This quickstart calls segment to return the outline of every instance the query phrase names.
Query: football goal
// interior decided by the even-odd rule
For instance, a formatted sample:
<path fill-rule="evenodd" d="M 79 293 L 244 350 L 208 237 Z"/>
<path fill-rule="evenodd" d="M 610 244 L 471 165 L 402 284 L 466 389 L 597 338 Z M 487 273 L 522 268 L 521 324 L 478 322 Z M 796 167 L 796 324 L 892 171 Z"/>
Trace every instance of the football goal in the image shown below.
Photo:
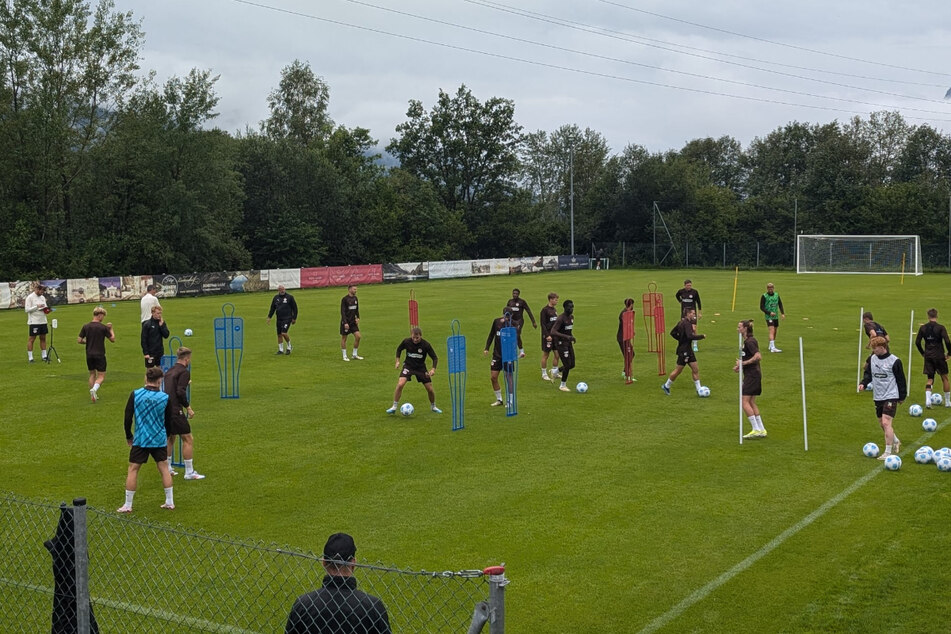
<path fill-rule="evenodd" d="M 798 235 L 796 249 L 796 273 L 878 274 L 922 274 L 922 261 L 919 235 Z"/>

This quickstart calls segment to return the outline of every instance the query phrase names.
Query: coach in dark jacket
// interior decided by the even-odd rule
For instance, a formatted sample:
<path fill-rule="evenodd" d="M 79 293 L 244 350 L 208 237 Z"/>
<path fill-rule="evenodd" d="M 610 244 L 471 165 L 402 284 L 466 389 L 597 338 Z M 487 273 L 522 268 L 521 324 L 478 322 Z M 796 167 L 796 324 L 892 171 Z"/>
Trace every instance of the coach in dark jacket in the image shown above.
<path fill-rule="evenodd" d="M 151 318 L 142 324 L 141 345 L 146 368 L 159 367 L 164 351 L 164 345 L 163 340 L 171 336 L 163 318 L 163 310 L 161 306 L 153 306 L 151 313 Z"/>
<path fill-rule="evenodd" d="M 390 634 L 387 610 L 380 599 L 356 589 L 357 583 L 353 575 L 356 547 L 352 537 L 344 533 L 336 533 L 330 536 L 324 548 L 322 563 L 327 573 L 323 581 L 323 588 L 301 595 L 295 602 L 286 623 L 285 634 Z"/>

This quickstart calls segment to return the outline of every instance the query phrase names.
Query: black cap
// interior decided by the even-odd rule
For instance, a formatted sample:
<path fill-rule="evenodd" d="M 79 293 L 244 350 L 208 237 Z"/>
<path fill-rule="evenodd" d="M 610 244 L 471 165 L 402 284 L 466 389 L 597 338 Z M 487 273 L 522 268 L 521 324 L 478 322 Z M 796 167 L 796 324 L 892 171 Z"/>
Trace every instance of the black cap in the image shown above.
<path fill-rule="evenodd" d="M 329 537 L 324 547 L 323 555 L 325 560 L 341 562 L 347 562 L 355 557 L 356 549 L 355 543 L 352 537 L 345 533 L 335 533 Z"/>

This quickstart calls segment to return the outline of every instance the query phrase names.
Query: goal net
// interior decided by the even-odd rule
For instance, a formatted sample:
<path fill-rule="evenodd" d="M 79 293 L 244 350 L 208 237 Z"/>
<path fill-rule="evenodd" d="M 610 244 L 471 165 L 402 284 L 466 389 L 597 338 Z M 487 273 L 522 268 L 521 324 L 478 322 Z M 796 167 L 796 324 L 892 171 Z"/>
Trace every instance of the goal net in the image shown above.
<path fill-rule="evenodd" d="M 866 235 L 798 235 L 797 239 L 796 256 L 796 273 L 882 274 L 922 274 L 922 262 L 919 235 L 896 235 L 888 236 Z"/>

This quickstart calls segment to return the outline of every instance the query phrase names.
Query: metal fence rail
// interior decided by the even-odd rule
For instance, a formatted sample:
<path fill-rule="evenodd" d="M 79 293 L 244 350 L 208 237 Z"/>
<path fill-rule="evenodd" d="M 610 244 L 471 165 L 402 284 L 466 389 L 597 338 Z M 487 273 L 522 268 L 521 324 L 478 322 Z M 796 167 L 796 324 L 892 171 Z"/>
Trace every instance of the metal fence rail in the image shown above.
<path fill-rule="evenodd" d="M 65 632 L 152 632 L 177 631 L 226 633 L 283 632 L 290 609 L 299 595 L 320 588 L 325 572 L 319 555 L 157 524 L 86 506 L 79 499 L 70 507 L 27 500 L 8 494 L 0 494 L 0 619 L 4 632 L 50 632 Z M 504 633 L 504 569 L 429 572 L 361 562 L 355 568 L 358 589 L 381 599 L 387 610 L 392 631 L 420 633 L 479 632 L 487 620 L 491 634 Z"/>

